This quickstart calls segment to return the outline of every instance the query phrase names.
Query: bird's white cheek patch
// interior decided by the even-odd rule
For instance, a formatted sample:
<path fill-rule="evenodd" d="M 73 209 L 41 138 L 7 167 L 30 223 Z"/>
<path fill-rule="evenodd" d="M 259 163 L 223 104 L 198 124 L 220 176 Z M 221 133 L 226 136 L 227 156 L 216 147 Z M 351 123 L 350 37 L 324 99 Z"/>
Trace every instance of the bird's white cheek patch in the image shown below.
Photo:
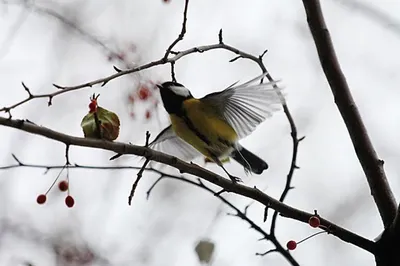
<path fill-rule="evenodd" d="M 171 86 L 170 89 L 177 95 L 185 97 L 191 96 L 190 95 L 189 89 L 188 91 L 185 87 L 175 86 Z"/>

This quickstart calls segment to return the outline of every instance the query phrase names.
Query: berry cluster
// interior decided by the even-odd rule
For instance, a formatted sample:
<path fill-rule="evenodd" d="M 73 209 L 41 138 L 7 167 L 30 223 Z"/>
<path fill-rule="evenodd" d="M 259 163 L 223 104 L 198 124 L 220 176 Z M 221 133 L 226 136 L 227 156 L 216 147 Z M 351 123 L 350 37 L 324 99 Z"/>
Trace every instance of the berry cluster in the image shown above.
<path fill-rule="evenodd" d="M 132 119 L 136 119 L 136 114 L 135 107 L 137 102 L 141 102 L 141 110 L 144 104 L 148 106 L 145 108 L 144 117 L 145 120 L 149 120 L 153 117 L 153 112 L 157 109 L 159 101 L 158 95 L 153 92 L 158 89 L 154 82 L 150 81 L 146 81 L 144 82 L 140 82 L 138 86 L 134 90 L 128 94 L 128 103 L 130 111 L 129 114 Z"/>
<path fill-rule="evenodd" d="M 68 183 L 69 178 L 67 174 L 67 180 L 63 180 L 58 183 L 58 189 L 62 192 L 68 192 L 68 193 L 65 199 L 65 203 L 67 207 L 71 208 L 74 206 L 75 202 L 74 198 L 70 195 L 69 190 L 69 181 Z M 38 195 L 36 201 L 37 203 L 41 205 L 44 204 L 47 200 L 47 195 L 54 185 L 58 179 L 64 169 L 65 168 L 63 168 L 50 187 L 46 192 L 46 193 Z"/>
<path fill-rule="evenodd" d="M 324 232 L 319 232 L 298 242 L 291 240 L 287 242 L 286 246 L 288 250 L 292 250 L 296 249 L 297 245 L 306 240 L 307 240 L 312 237 L 318 234 L 322 233 Z M 321 226 L 321 223 L 319 218 L 317 214 L 312 216 L 311 216 L 308 221 L 309 225 L 314 228 L 317 228 Z"/>

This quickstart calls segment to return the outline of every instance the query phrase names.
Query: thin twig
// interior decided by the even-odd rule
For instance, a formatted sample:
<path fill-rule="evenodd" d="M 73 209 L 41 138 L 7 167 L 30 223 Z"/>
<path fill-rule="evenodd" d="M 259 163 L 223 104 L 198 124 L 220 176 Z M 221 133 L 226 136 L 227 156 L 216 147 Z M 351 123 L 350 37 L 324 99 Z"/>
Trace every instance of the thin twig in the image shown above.
<path fill-rule="evenodd" d="M 175 45 L 182 40 L 186 32 L 187 15 L 189 0 L 185 0 L 185 3 L 183 15 L 183 20 L 180 34 L 178 36 L 171 44 L 167 49 L 164 55 L 164 60 L 167 60 L 168 57 Z"/>
<path fill-rule="evenodd" d="M 139 171 L 138 171 L 136 180 L 135 181 L 132 186 L 129 197 L 128 198 L 128 204 L 131 205 L 132 200 L 137 187 L 140 180 L 141 180 L 143 173 L 147 166 L 150 161 L 147 157 L 143 165 Z M 149 131 L 146 132 L 146 136 L 145 147 L 147 148 L 149 144 L 150 135 Z"/>
<path fill-rule="evenodd" d="M 262 61 L 257 57 L 240 50 L 232 46 L 222 43 L 207 45 L 195 47 L 183 51 L 177 52 L 176 55 L 165 60 L 162 58 L 158 60 L 136 67 L 118 72 L 109 76 L 88 82 L 74 86 L 64 86 L 53 84 L 58 90 L 51 93 L 39 94 L 32 94 L 32 97 L 28 97 L 12 105 L 6 107 L 0 108 L 0 112 L 5 112 L 9 113 L 13 109 L 34 99 L 43 98 L 48 98 L 48 105 L 50 106 L 54 97 L 70 92 L 86 88 L 90 88 L 95 85 L 100 84 L 102 86 L 106 85 L 110 81 L 125 75 L 137 72 L 157 66 L 168 64 L 175 62 L 188 55 L 196 53 L 202 53 L 208 51 L 219 49 L 229 51 L 235 54 L 240 55 L 244 58 L 255 62 L 259 65 L 264 72 L 267 72 L 266 67 L 262 65 Z M 273 81 L 272 77 L 269 75 L 266 77 L 271 81 Z"/>

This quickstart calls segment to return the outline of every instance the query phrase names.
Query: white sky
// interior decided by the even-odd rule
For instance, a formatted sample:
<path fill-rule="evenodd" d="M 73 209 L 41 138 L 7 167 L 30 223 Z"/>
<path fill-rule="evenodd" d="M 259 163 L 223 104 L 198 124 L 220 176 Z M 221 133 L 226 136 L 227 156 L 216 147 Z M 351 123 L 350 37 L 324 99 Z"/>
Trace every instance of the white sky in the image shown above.
<path fill-rule="evenodd" d="M 127 206 L 127 197 L 136 172 L 126 170 L 113 172 L 82 170 L 70 170 L 71 192 L 77 201 L 73 209 L 66 209 L 63 195 L 54 188 L 45 206 L 37 206 L 35 199 L 38 194 L 45 192 L 58 172 L 52 171 L 43 176 L 43 170 L 22 168 L 0 172 L 0 265 L 21 265 L 24 260 L 36 265 L 73 265 L 58 263 L 52 245 L 70 243 L 82 251 L 86 245 L 100 258 L 89 265 L 197 265 L 194 246 L 199 239 L 210 238 L 217 244 L 214 265 L 289 265 L 278 253 L 259 258 L 253 253 L 267 251 L 273 245 L 257 240 L 260 235 L 248 229 L 246 222 L 224 214 L 229 210 L 210 194 L 191 186 L 171 180 L 162 181 L 146 202 L 146 191 L 157 176 L 147 173 L 139 185 L 132 206 Z M 381 231 L 381 222 L 345 127 L 319 64 L 313 41 L 308 29 L 301 1 L 232 1 L 192 0 L 189 7 L 187 34 L 176 50 L 217 42 L 218 29 L 223 28 L 225 42 L 256 55 L 268 48 L 265 63 L 274 78 L 283 80 L 289 106 L 301 136 L 306 135 L 306 140 L 300 144 L 298 162 L 301 169 L 295 172 L 293 185 L 297 188 L 289 193 L 286 203 L 309 212 L 317 209 L 321 215 L 344 227 L 370 239 L 375 238 Z M 338 0 L 323 0 L 322 6 L 340 62 L 371 138 L 380 157 L 384 160 L 387 175 L 395 193 L 400 193 L 398 178 L 400 111 L 398 106 L 400 78 L 397 72 L 400 67 L 400 42 L 399 23 L 388 25 L 358 9 Z M 0 107 L 7 106 L 27 97 L 20 84 L 22 80 L 31 88 L 32 94 L 55 91 L 51 84 L 74 85 L 115 73 L 102 48 L 91 44 L 56 20 L 44 15 L 28 12 L 19 5 L 7 5 L 4 0 L 0 4 Z M 53 9 L 70 19 L 114 49 L 124 49 L 134 42 L 138 53 L 129 56 L 139 64 L 159 59 L 180 31 L 183 1 L 172 0 L 168 5 L 160 1 L 108 1 L 104 0 L 80 1 L 41 1 L 35 3 Z M 121 120 L 121 134 L 118 140 L 143 145 L 146 129 L 156 135 L 167 123 L 167 117 L 160 107 L 160 124 L 154 119 L 147 123 L 142 117 L 145 107 L 138 111 L 138 120 L 130 119 L 125 97 L 141 77 L 156 80 L 169 80 L 169 66 L 163 66 L 112 81 L 105 86 L 86 89 L 56 97 L 49 109 L 45 100 L 35 100 L 12 111 L 15 118 L 26 118 L 38 124 L 73 135 L 82 136 L 80 121 L 86 113 L 90 94 L 101 93 L 100 104 L 118 113 Z M 241 143 L 266 160 L 271 167 L 263 175 L 244 178 L 246 185 L 267 188 L 268 195 L 279 197 L 289 166 L 292 148 L 288 124 L 282 111 L 273 116 Z M 229 64 L 232 55 L 222 50 L 197 55 L 191 55 L 179 61 L 176 66 L 177 78 L 198 97 L 223 88 L 238 80 L 244 81 L 259 74 L 259 70 L 254 64 L 241 60 Z M 64 145 L 6 128 L 0 128 L 0 166 L 13 163 L 11 152 L 27 163 L 64 164 Z M 300 245 L 292 254 L 301 265 L 375 265 L 372 255 L 330 236 L 322 235 Z M 72 147 L 70 157 L 73 163 L 96 165 L 126 164 L 139 165 L 139 158 L 125 156 L 110 164 L 108 158 L 114 154 L 109 152 Z M 284 246 L 289 239 L 300 240 L 316 231 L 297 221 L 280 218 L 277 229 L 278 238 Z M 396 18 L 400 11 L 400 2 L 394 0 L 380 1 L 357 0 L 386 14 L 386 18 Z M 249 208 L 249 216 L 268 231 L 269 223 L 262 224 L 263 207 L 256 203 Z M 230 194 L 226 197 L 243 209 L 250 201 Z M 226 166 L 235 174 L 244 176 L 242 167 L 234 163 Z M 207 166 L 218 172 L 217 167 Z"/>

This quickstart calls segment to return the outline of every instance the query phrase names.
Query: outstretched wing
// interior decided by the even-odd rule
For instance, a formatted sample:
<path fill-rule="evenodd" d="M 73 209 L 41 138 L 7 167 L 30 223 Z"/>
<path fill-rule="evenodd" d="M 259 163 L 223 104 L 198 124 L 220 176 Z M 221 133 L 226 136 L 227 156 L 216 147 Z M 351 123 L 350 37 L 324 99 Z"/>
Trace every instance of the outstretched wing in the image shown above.
<path fill-rule="evenodd" d="M 201 155 L 196 149 L 176 135 L 172 128 L 172 126 L 170 125 L 162 131 L 159 134 L 149 145 L 149 148 L 174 156 L 182 160 L 187 161 L 192 160 Z"/>
<path fill-rule="evenodd" d="M 235 86 L 236 82 L 224 90 L 219 92 L 209 94 L 200 100 L 203 101 L 210 106 L 213 106 L 220 115 L 229 122 L 232 127 L 234 128 L 240 139 L 248 135 L 262 122 L 267 118 L 271 116 L 273 112 L 279 110 L 281 105 L 284 101 L 282 90 L 276 86 L 277 81 L 262 83 L 251 84 L 260 80 L 268 74 L 263 72 L 263 74 L 243 84 Z"/>

